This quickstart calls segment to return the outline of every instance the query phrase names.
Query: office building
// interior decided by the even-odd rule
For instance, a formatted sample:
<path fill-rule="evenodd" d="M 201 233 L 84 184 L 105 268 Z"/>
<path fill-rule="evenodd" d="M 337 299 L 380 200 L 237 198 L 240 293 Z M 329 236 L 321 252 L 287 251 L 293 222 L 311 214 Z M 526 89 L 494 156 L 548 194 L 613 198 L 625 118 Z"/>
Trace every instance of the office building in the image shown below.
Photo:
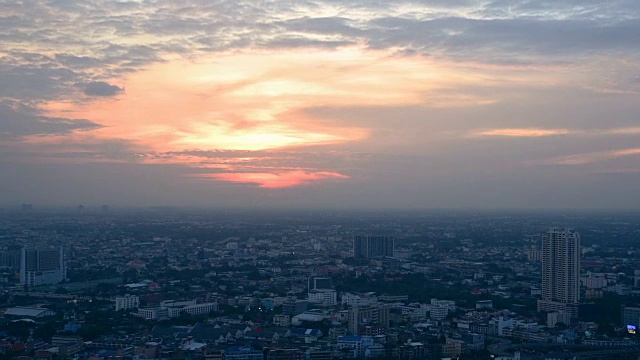
<path fill-rule="evenodd" d="M 375 236 L 354 236 L 353 241 L 353 256 L 356 258 L 369 258 L 390 257 L 394 257 L 394 238 L 390 236 L 381 236 L 377 235 Z"/>
<path fill-rule="evenodd" d="M 544 312 L 555 311 L 564 311 L 570 314 L 572 319 L 577 316 L 577 305 L 580 299 L 580 236 L 574 229 L 566 228 L 551 228 L 542 238 L 542 276 L 541 291 L 542 299 L 538 301 L 538 311 Z"/>
<path fill-rule="evenodd" d="M 21 285 L 30 286 L 28 287 L 43 285 L 56 284 L 65 281 L 67 275 L 63 247 L 55 249 L 22 249 L 21 253 L 20 276 L 20 281 Z"/>

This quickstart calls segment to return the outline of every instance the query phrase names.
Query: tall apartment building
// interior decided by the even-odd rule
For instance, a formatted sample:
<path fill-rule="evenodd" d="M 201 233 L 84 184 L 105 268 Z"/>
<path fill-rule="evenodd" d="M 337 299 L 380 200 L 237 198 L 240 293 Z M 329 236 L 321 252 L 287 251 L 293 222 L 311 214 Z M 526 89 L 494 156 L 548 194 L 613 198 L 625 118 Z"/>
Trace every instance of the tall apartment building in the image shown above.
<path fill-rule="evenodd" d="M 566 311 L 573 318 L 577 316 L 577 305 L 580 299 L 580 235 L 572 228 L 559 228 L 553 227 L 542 237 L 542 276 L 541 291 L 542 299 L 538 301 L 538 311 L 544 312 L 551 311 Z"/>
<path fill-rule="evenodd" d="M 374 236 L 354 236 L 353 241 L 353 256 L 356 258 L 366 258 L 389 257 L 394 257 L 394 238 L 390 236 L 384 236 L 376 235 Z"/>
<path fill-rule="evenodd" d="M 348 313 L 348 330 L 353 335 L 360 335 L 362 327 L 373 325 L 377 326 L 383 329 L 387 329 L 389 326 L 390 312 L 390 305 L 388 304 L 379 303 L 370 305 L 356 306 L 349 308 Z"/>
<path fill-rule="evenodd" d="M 21 253 L 20 274 L 20 283 L 29 287 L 42 285 L 55 284 L 62 282 L 67 279 L 67 274 L 63 247 L 56 249 L 22 249 Z"/>
<path fill-rule="evenodd" d="M 21 250 L 7 250 L 3 251 L 0 251 L 0 268 L 14 270 L 19 270 L 20 268 L 21 254 Z"/>

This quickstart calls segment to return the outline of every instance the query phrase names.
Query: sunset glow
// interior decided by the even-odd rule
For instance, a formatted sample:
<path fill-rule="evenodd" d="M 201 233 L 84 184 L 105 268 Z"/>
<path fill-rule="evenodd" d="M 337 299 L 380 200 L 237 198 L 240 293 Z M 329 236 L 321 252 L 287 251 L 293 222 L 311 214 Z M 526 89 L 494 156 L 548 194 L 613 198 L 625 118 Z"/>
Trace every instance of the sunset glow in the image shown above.
<path fill-rule="evenodd" d="M 334 172 L 315 172 L 313 173 L 301 171 L 288 171 L 290 172 L 267 173 L 233 173 L 211 174 L 198 175 L 195 177 L 205 178 L 209 178 L 221 181 L 248 184 L 255 184 L 262 188 L 284 188 L 302 185 L 321 180 L 340 180 L 347 179 L 350 177 Z"/>
<path fill-rule="evenodd" d="M 4 177 L 0 177 L 0 198 L 10 202 L 115 202 L 127 205 L 166 203 L 185 204 L 263 204 L 372 207 L 523 207 L 551 206 L 539 200 L 548 196 L 564 208 L 571 195 L 583 206 L 632 204 L 628 194 L 637 193 L 640 134 L 640 52 L 638 45 L 640 9 L 633 1 L 613 0 L 605 2 L 495 1 L 264 1 L 50 1 L 3 3 L 0 30 L 0 163 Z M 591 189 L 588 202 L 573 189 Z"/>

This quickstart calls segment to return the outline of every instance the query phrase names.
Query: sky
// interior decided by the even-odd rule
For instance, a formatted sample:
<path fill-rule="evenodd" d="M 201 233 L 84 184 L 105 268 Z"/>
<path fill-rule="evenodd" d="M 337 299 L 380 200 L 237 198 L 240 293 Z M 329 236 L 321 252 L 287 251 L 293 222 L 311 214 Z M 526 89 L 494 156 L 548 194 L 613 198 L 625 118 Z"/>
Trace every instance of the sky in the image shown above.
<path fill-rule="evenodd" d="M 201 1 L 145 0 L 72 0 L 0 1 L 0 154 L 0 204 L 145 206 L 166 205 L 223 208 L 451 209 L 640 209 L 640 2 L 636 0 L 493 0 L 417 0 L 395 1 L 363 0 L 223 0 Z"/>

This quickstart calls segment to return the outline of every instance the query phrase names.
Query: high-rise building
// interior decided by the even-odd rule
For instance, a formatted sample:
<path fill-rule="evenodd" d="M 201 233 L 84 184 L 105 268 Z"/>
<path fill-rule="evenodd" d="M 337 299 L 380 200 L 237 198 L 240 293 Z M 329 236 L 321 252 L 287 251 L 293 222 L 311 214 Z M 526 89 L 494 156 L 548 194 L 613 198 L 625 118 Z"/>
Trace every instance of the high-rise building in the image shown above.
<path fill-rule="evenodd" d="M 55 284 L 65 281 L 67 274 L 63 247 L 56 249 L 22 249 L 21 253 L 20 274 L 20 283 L 29 287 L 50 284 Z"/>
<path fill-rule="evenodd" d="M 312 276 L 308 278 L 308 291 L 319 289 L 333 289 L 332 278 L 326 277 L 322 277 Z"/>
<path fill-rule="evenodd" d="M 353 241 L 353 254 L 355 258 L 366 258 L 389 257 L 394 257 L 394 238 L 390 236 L 384 236 L 376 235 L 374 236 L 354 236 Z"/>
<path fill-rule="evenodd" d="M 559 228 L 553 227 L 542 237 L 542 283 L 541 289 L 542 299 L 538 301 L 538 311 L 544 312 L 549 311 L 565 311 L 570 314 L 572 318 L 577 316 L 577 305 L 580 299 L 580 235 L 572 228 Z"/>
<path fill-rule="evenodd" d="M 0 251 L 0 268 L 5 269 L 16 270 L 16 271 L 20 269 L 20 265 L 21 253 L 19 250 L 6 250 L 4 251 Z"/>
<path fill-rule="evenodd" d="M 363 327 L 369 325 L 369 326 L 374 325 L 378 326 L 382 329 L 386 329 L 389 327 L 390 313 L 390 305 L 381 303 L 377 304 L 354 306 L 348 309 L 348 330 L 353 335 L 360 335 Z"/>

